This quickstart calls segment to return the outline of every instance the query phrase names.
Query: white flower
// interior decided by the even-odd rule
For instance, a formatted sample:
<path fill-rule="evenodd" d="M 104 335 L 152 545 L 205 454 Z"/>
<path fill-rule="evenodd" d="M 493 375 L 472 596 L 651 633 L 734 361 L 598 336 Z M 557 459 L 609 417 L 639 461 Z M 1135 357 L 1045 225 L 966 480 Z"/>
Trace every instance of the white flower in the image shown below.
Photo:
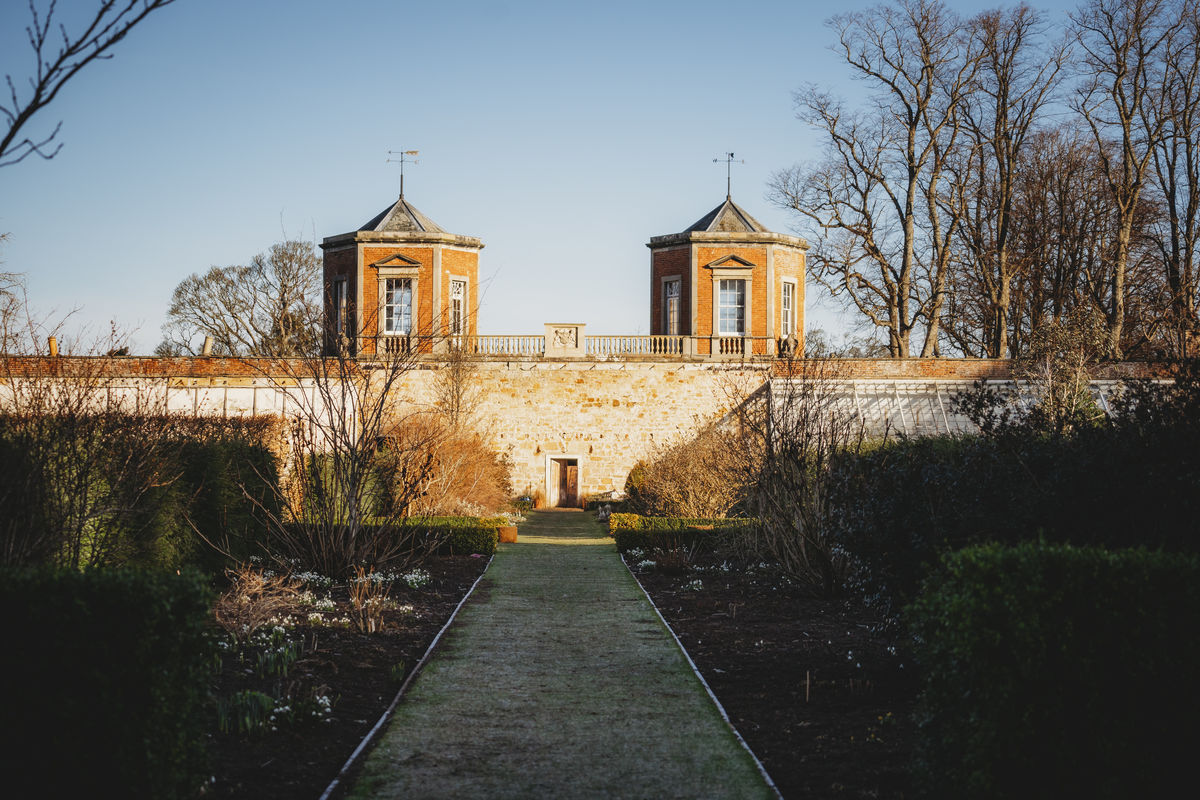
<path fill-rule="evenodd" d="M 402 580 L 412 589 L 418 589 L 428 584 L 432 580 L 431 576 L 427 571 L 418 568 L 410 571 L 401 576 Z"/>

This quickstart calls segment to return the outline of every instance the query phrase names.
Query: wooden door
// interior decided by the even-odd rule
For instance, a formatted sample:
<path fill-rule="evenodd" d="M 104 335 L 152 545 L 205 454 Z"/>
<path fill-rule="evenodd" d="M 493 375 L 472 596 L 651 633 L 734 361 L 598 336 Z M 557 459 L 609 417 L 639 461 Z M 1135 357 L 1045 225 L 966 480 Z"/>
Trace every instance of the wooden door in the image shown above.
<path fill-rule="evenodd" d="M 574 462 L 568 462 L 566 468 L 562 471 L 564 476 L 564 483 L 563 490 L 560 494 L 562 500 L 561 502 L 564 507 L 578 507 L 578 465 Z"/>

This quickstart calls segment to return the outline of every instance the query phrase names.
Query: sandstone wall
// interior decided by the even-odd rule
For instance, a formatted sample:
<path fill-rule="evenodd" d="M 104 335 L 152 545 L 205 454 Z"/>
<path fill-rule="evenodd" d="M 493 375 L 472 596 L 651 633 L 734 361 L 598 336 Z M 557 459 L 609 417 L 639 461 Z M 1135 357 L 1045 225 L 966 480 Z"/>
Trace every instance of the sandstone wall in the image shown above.
<path fill-rule="evenodd" d="M 579 466 L 579 490 L 583 495 L 622 489 L 631 466 L 660 446 L 684 438 L 698 427 L 729 412 L 737 395 L 753 391 L 769 379 L 765 368 L 658 363 L 598 363 L 564 362 L 480 363 L 471 380 L 478 390 L 478 417 L 495 447 L 508 452 L 514 464 L 514 488 L 522 493 L 545 488 L 550 462 L 553 457 L 576 458 Z M 421 377 L 427 385 L 439 379 L 435 370 Z"/>
<path fill-rule="evenodd" d="M 790 374 L 783 364 L 767 361 L 750 364 L 699 359 L 672 361 L 654 359 L 605 361 L 535 358 L 524 360 L 483 360 L 475 362 L 465 381 L 479 426 L 497 450 L 509 453 L 514 467 L 514 489 L 521 494 L 547 490 L 552 458 L 577 460 L 581 495 L 621 490 L 630 467 L 659 447 L 687 437 L 700 426 L 728 414 L 735 402 L 774 380 L 772 391 L 785 391 L 787 381 L 805 375 L 803 368 Z M 141 409 L 158 408 L 172 413 L 229 415 L 294 413 L 302 398 L 314 398 L 312 385 L 286 377 L 301 372 L 295 363 L 289 368 L 265 360 L 120 358 L 116 359 L 27 358 L 0 360 L 0 406 L 4 405 L 14 383 L 35 378 L 94 381 L 99 402 L 115 405 L 135 399 Z M 833 371 L 846 408 L 862 415 L 874 431 L 886 428 L 910 435 L 965 430 L 970 424 L 953 413 L 951 395 L 976 380 L 1008 380 L 1011 366 L 1004 361 L 915 359 L 907 360 L 848 360 L 835 363 Z M 427 357 L 402 377 L 396 395 L 404 409 L 434 409 L 439 385 L 449 379 L 450 370 L 434 357 Z M 1110 366 L 1092 388 L 1103 404 L 1119 378 L 1155 374 L 1153 365 L 1119 364 Z"/>

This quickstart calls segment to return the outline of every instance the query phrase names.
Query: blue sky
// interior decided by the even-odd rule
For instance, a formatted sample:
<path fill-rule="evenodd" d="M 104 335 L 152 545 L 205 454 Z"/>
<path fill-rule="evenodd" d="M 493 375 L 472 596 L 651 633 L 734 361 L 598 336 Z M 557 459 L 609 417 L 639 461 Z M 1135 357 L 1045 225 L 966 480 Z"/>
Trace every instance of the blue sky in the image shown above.
<path fill-rule="evenodd" d="M 823 21 L 831 13 L 861 9 L 872 3 L 728 2 L 443 2 L 414 4 L 368 0 L 179 0 L 136 28 L 107 61 L 94 64 L 76 78 L 34 124 L 33 133 L 46 132 L 62 119 L 62 151 L 50 162 L 33 157 L 0 170 L 0 230 L 12 236 L 0 249 L 1 270 L 25 273 L 32 304 L 46 315 L 78 308 L 73 324 L 102 335 L 112 321 L 128 332 L 135 354 L 155 347 L 173 287 L 186 276 L 214 265 L 242 264 L 286 235 L 313 239 L 353 230 L 395 200 L 399 170 L 385 161 L 388 150 L 419 149 L 421 162 L 406 171 L 406 198 L 448 231 L 482 237 L 480 332 L 537 333 L 545 322 L 586 322 L 590 333 L 648 333 L 648 237 L 680 231 L 724 199 L 725 170 L 712 160 L 730 150 L 747 163 L 734 166 L 733 198 L 768 226 L 787 233 L 793 221 L 763 198 L 771 172 L 818 154 L 815 134 L 793 116 L 792 91 L 808 80 L 852 93 Z M 0 71 L 20 81 L 31 72 L 31 54 L 22 37 L 29 13 L 21 0 L 0 3 Z M 821 291 L 810 286 L 809 327 L 845 328 L 844 314 L 820 302 Z M 93 0 L 61 0 L 59 13 L 70 31 L 95 4 Z M 969 2 L 954 6 L 965 13 L 996 4 Z M 1042 5 L 1060 19 L 1070 3 Z"/>

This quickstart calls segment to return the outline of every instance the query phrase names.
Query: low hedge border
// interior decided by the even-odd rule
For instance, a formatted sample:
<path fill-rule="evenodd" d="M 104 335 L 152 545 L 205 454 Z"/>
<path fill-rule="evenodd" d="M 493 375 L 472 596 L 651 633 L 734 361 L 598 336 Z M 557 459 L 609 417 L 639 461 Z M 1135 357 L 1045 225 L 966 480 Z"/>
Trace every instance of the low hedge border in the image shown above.
<path fill-rule="evenodd" d="M 487 556 L 494 555 L 498 542 L 498 527 L 509 523 L 501 518 L 449 517 L 429 517 L 405 519 L 398 528 L 400 535 L 416 537 L 411 540 L 414 549 L 423 549 L 431 541 L 437 543 L 432 552 L 437 555 L 462 555 L 479 554 Z M 373 522 L 363 526 L 373 537 L 378 534 L 379 529 L 388 527 L 380 523 Z"/>
<path fill-rule="evenodd" d="M 440 555 L 466 555 L 477 554 L 490 556 L 495 553 L 499 540 L 498 527 L 509 524 L 503 517 L 482 518 L 470 517 L 431 517 L 411 520 L 426 531 L 425 535 L 441 541 L 435 552 Z"/>
<path fill-rule="evenodd" d="M 69 571 L 2 568 L 0 572 L 0 605 L 7 610 L 9 644 L 0 650 L 0 680 L 7 689 L 0 743 L 7 765 L 4 788 L 15 797 L 80 797 L 93 795 L 97 786 L 117 787 L 128 797 L 193 797 L 207 776 L 204 746 L 208 682 L 215 652 L 206 632 L 212 594 L 199 572 L 142 571 L 129 569 Z"/>
<path fill-rule="evenodd" d="M 705 540 L 712 541 L 719 537 L 753 525 L 753 520 L 734 518 L 707 519 L 666 517 L 652 517 L 633 514 L 623 514 L 613 513 L 609 518 L 609 532 L 614 539 L 619 552 L 623 553 L 635 548 L 644 550 L 684 548 L 689 550 Z"/>
<path fill-rule="evenodd" d="M 482 523 L 473 525 L 434 525 L 427 528 L 428 534 L 442 541 L 436 551 L 440 555 L 466 555 L 477 554 L 488 556 L 495 554 L 499 538 L 497 525 Z"/>
<path fill-rule="evenodd" d="M 918 710 L 917 778 L 928 796 L 987 798 L 1016 797 L 1162 797 L 1190 784 L 1195 723 L 1200 716 L 1200 691 L 1194 677 L 1200 666 L 1200 640 L 1193 634 L 1200 615 L 1200 560 L 1195 556 L 1136 550 L 1111 550 L 1033 543 L 973 546 L 947 556 L 906 612 L 924 682 Z"/>

